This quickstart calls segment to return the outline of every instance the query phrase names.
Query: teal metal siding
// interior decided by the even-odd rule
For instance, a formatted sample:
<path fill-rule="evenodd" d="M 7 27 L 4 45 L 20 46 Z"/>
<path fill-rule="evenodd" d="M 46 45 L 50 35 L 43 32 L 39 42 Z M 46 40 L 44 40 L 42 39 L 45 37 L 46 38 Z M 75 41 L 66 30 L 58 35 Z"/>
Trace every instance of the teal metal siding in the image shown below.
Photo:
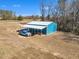
<path fill-rule="evenodd" d="M 42 33 L 46 35 L 47 33 L 47 28 L 46 28 L 42 30 Z"/>
<path fill-rule="evenodd" d="M 57 31 L 57 24 L 55 23 L 50 23 L 52 24 L 48 25 L 47 30 L 47 35 L 49 35 Z"/>

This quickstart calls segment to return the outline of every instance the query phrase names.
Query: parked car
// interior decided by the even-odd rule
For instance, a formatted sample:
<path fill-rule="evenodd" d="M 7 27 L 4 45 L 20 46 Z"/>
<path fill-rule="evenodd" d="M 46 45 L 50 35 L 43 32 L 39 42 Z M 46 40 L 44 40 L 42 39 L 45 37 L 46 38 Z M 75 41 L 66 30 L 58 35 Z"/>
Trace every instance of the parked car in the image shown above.
<path fill-rule="evenodd" d="M 22 30 L 18 30 L 19 34 L 23 36 L 31 36 L 31 34 L 28 29 L 20 29 Z"/>

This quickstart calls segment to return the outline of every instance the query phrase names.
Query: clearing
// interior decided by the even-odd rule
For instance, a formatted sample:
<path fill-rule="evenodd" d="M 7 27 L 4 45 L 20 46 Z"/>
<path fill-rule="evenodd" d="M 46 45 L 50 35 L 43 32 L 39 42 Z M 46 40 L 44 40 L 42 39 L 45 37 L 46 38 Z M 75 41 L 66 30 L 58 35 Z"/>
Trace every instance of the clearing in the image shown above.
<path fill-rule="evenodd" d="M 30 37 L 24 37 L 17 34 L 19 33 L 15 32 L 22 27 L 20 27 L 20 22 L 14 21 L 0 21 L 0 59 L 79 59 L 79 36 L 75 36 L 75 35 L 69 33 L 57 32 L 50 36 L 43 36 L 37 35 Z"/>

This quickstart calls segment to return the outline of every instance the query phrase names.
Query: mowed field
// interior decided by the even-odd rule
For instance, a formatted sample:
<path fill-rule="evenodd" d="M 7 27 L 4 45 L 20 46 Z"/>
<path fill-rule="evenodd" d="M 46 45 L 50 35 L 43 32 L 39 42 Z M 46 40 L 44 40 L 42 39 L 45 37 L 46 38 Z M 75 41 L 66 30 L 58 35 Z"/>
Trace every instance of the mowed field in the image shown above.
<path fill-rule="evenodd" d="M 72 34 L 60 32 L 57 32 L 49 36 L 43 36 L 37 35 L 30 37 L 25 37 L 18 35 L 17 30 L 21 28 L 20 23 L 24 22 L 23 21 L 19 22 L 21 21 L 0 21 L 0 59 L 79 59 L 79 41 L 77 40 L 72 40 L 74 37 L 74 35 Z M 78 37 L 77 35 L 77 39 L 79 39 Z"/>

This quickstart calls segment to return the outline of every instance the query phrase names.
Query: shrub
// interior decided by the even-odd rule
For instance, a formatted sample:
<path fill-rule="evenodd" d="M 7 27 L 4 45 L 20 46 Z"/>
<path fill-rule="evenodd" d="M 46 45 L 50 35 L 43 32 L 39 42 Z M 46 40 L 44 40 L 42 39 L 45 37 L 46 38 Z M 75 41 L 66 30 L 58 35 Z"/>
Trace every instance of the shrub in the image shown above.
<path fill-rule="evenodd" d="M 22 21 L 23 19 L 23 17 L 22 16 L 19 16 L 18 15 L 17 20 Z"/>

